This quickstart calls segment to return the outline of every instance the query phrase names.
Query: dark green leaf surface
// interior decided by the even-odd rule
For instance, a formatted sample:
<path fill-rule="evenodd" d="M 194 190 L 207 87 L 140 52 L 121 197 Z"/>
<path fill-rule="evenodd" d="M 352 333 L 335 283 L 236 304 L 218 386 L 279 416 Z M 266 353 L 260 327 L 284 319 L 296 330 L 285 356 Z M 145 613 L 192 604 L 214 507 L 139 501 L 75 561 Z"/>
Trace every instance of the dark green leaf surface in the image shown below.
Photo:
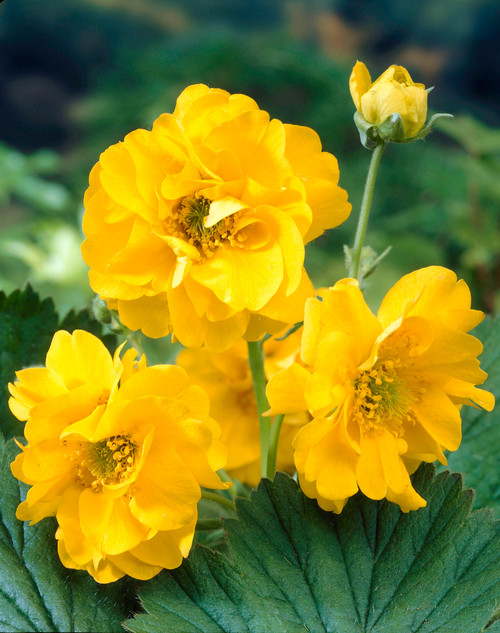
<path fill-rule="evenodd" d="M 359 495 L 350 500 L 340 516 L 324 512 L 302 494 L 293 480 L 279 472 L 274 483 L 264 480 L 250 499 L 238 501 L 238 520 L 226 520 L 227 537 L 232 560 L 199 546 L 180 569 L 162 574 L 142 587 L 140 597 L 146 611 L 124 625 L 135 633 L 261 633 L 268 632 L 291 633 L 479 633 L 488 622 L 496 607 L 500 590 L 499 541 L 498 524 L 487 509 L 470 513 L 473 493 L 462 490 L 461 476 L 442 473 L 433 478 L 433 467 L 425 465 L 414 475 L 414 486 L 429 501 L 426 508 L 403 515 L 395 504 L 371 501 Z"/>
<path fill-rule="evenodd" d="M 53 333 L 57 330 L 58 317 L 51 299 L 41 300 L 29 285 L 23 290 L 18 290 L 7 296 L 0 292 L 0 428 L 5 437 L 22 434 L 23 425 L 12 415 L 8 407 L 8 398 L 7 383 L 15 378 L 14 372 L 25 367 L 43 364 Z"/>
<path fill-rule="evenodd" d="M 0 474 L 2 483 L 0 490 L 0 632 L 30 631 L 58 632 L 83 631 L 115 632 L 123 631 L 121 624 L 127 614 L 125 605 L 128 591 L 126 583 L 122 581 L 109 585 L 99 585 L 85 572 L 76 572 L 65 569 L 59 560 L 56 549 L 55 531 L 56 525 L 54 520 L 46 519 L 31 527 L 15 518 L 15 510 L 22 499 L 25 486 L 16 481 L 10 472 L 10 464 L 19 450 L 11 439 L 7 444 L 1 439 Z"/>
<path fill-rule="evenodd" d="M 496 515 L 500 516 L 500 460 L 499 456 L 500 438 L 500 408 L 498 404 L 500 400 L 500 320 L 487 319 L 474 330 L 473 334 L 483 342 L 484 351 L 480 358 L 482 367 L 489 375 L 484 387 L 495 395 L 497 400 L 497 406 L 492 413 L 471 407 L 462 408 L 463 432 L 463 439 L 459 450 L 448 456 L 448 466 L 450 470 L 464 473 L 465 484 L 475 489 L 476 493 L 475 506 L 480 507 L 487 506 L 493 509 Z"/>
<path fill-rule="evenodd" d="M 8 296 L 0 291 L 0 432 L 6 438 L 23 434 L 23 424 L 16 419 L 9 410 L 8 403 L 9 396 L 7 384 L 15 379 L 15 371 L 28 367 L 43 364 L 54 333 L 59 329 L 65 329 L 71 332 L 77 328 L 84 329 L 100 337 L 112 352 L 116 347 L 116 338 L 112 335 L 102 337 L 102 325 L 89 317 L 88 311 L 82 311 L 78 313 L 70 312 L 60 324 L 52 299 L 45 299 L 41 301 L 37 293 L 28 285 L 24 290 L 17 290 Z"/>

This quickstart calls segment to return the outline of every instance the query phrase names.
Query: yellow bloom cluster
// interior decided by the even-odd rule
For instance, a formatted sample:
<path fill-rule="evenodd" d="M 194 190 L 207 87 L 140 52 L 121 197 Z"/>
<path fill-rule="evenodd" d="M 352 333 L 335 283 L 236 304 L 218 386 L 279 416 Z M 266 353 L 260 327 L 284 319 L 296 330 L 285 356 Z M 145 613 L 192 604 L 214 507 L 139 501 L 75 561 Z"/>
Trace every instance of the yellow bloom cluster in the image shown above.
<path fill-rule="evenodd" d="M 228 452 L 226 469 L 230 475 L 251 486 L 257 485 L 260 479 L 260 462 L 261 452 L 258 411 L 248 359 L 248 348 L 243 340 L 228 350 L 220 353 L 212 353 L 205 349 L 197 350 L 182 350 L 176 362 L 186 370 L 194 382 L 206 390 L 210 398 L 212 414 L 220 425 L 222 430 L 221 441 L 227 446 Z M 300 332 L 298 331 L 283 340 L 270 339 L 264 343 L 265 363 L 265 372 L 268 379 L 278 371 L 284 369 L 298 359 L 300 343 Z M 292 442 L 299 428 L 310 420 L 309 414 L 304 411 L 291 413 L 285 416 L 281 429 L 277 457 L 277 469 L 291 474 L 295 470 L 293 456 Z"/>
<path fill-rule="evenodd" d="M 182 91 L 173 114 L 165 114 L 156 120 L 151 131 L 137 130 L 128 134 L 123 142 L 107 148 L 92 171 L 86 196 L 83 228 L 87 238 L 82 247 L 83 256 L 90 268 L 90 286 L 118 312 L 122 322 L 133 330 L 140 329 L 153 339 L 171 332 L 187 347 L 207 346 L 213 351 L 224 351 L 241 339 L 257 340 L 266 332 L 277 332 L 287 323 L 302 320 L 305 299 L 314 293 L 304 266 L 304 244 L 345 220 L 351 211 L 346 192 L 337 186 L 339 174 L 335 157 L 321 150 L 320 140 L 314 130 L 273 120 L 249 97 L 195 84 Z"/>
<path fill-rule="evenodd" d="M 464 281 L 457 281 L 455 273 L 441 267 L 428 267 L 406 275 L 386 295 L 376 317 L 368 308 L 355 280 L 346 278 L 325 291 L 322 298 L 307 300 L 301 348 L 301 358 L 306 367 L 296 363 L 271 377 L 266 394 L 274 412 L 309 410 L 315 418 L 299 431 L 294 442 L 295 462 L 301 487 L 307 496 L 317 499 L 323 509 L 340 512 L 348 499 L 359 490 L 372 499 L 386 498 L 397 503 L 406 511 L 424 506 L 425 502 L 413 488 L 409 477 L 422 461 L 447 463 L 442 450 L 456 451 L 461 441 L 460 405 L 475 404 L 490 410 L 494 407 L 494 396 L 474 386 L 484 382 L 486 375 L 479 367 L 477 357 L 482 351 L 481 342 L 466 333 L 483 319 L 483 313 L 470 309 L 470 292 Z"/>
<path fill-rule="evenodd" d="M 400 114 L 406 136 L 410 138 L 418 133 L 425 123 L 427 115 L 427 92 L 423 84 L 413 82 L 408 72 L 404 67 L 393 65 L 388 68 L 373 84 L 369 72 L 364 63 L 358 61 L 354 67 L 350 79 L 350 92 L 357 110 L 361 113 L 366 121 L 374 125 L 379 125 L 394 113 Z"/>
<path fill-rule="evenodd" d="M 188 348 L 180 353 L 177 365 L 148 366 L 132 349 L 121 355 L 123 345 L 111 356 L 101 341 L 85 331 L 55 333 L 44 366 L 20 370 L 11 389 L 10 409 L 25 424 L 26 443 L 11 467 L 15 477 L 31 486 L 16 515 L 33 523 L 55 515 L 59 555 L 65 567 L 86 570 L 99 582 L 109 583 L 125 575 L 147 580 L 161 571 L 178 567 L 191 549 L 202 487 L 227 489 L 215 471 L 227 465 L 230 474 L 251 485 L 259 483 L 262 431 L 264 464 L 269 444 L 269 471 L 273 472 L 277 434 L 266 437 L 265 415 L 264 372 L 268 380 L 269 415 L 285 413 L 277 456 L 278 468 L 292 473 L 296 469 L 302 490 L 325 510 L 341 512 L 348 498 L 359 490 L 372 499 L 388 498 L 407 512 L 426 503 L 412 487 L 410 476 L 422 461 L 447 463 L 444 452 L 457 450 L 461 440 L 461 405 L 495 406 L 492 394 L 477 388 L 486 378 L 477 361 L 483 345 L 468 333 L 485 315 L 471 308 L 469 288 L 450 271 L 437 265 L 405 275 L 387 294 L 376 316 L 368 309 L 356 280 L 344 279 L 315 295 L 304 266 L 304 244 L 344 221 L 351 211 L 346 192 L 338 186 L 338 163 L 311 129 L 272 120 L 251 98 L 198 84 L 188 87 L 180 95 L 173 113 L 158 117 L 151 131 L 137 130 L 105 151 L 93 169 L 85 199 L 83 257 L 90 267 L 90 284 L 127 327 L 155 338 L 170 333 Z M 427 93 L 402 67 L 392 66 L 373 83 L 365 66 L 358 61 L 349 81 L 359 130 L 381 152 L 387 139 L 381 127 L 371 139 L 363 126 L 372 131 L 397 112 L 397 141 L 422 137 L 432 126 L 432 119 L 422 131 L 427 112 Z M 304 328 L 282 340 L 270 339 L 263 343 L 264 368 L 259 344 L 245 344 L 304 320 Z M 259 412 L 250 367 L 257 385 Z"/>
<path fill-rule="evenodd" d="M 100 583 L 112 582 L 126 574 L 139 579 L 151 578 L 164 568 L 177 568 L 190 551 L 197 518 L 197 503 L 201 495 L 200 486 L 221 489 L 227 487 L 214 471 L 224 466 L 226 451 L 220 441 L 220 428 L 209 415 L 209 399 L 203 389 L 190 383 L 185 370 L 168 364 L 146 368 L 144 357 L 135 363 L 135 350 L 129 350 L 120 358 L 121 346 L 112 358 L 101 341 L 87 332 L 76 330 L 72 335 L 64 331 L 57 332 L 47 353 L 46 366 L 17 371 L 17 381 L 10 385 L 10 409 L 21 420 L 26 420 L 25 433 L 27 444 L 12 465 L 13 475 L 31 486 L 23 503 L 18 507 L 17 518 L 34 523 L 48 516 L 56 516 L 59 526 L 56 534 L 60 558 L 66 567 L 86 570 Z"/>

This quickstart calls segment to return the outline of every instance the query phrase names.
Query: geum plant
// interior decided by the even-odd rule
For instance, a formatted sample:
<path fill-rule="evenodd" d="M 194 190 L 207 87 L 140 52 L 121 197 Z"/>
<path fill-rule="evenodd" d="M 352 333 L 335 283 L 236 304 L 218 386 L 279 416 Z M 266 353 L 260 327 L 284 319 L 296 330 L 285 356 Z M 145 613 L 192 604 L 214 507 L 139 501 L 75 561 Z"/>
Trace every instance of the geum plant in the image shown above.
<path fill-rule="evenodd" d="M 3 446 L 5 493 L 0 500 L 3 525 L 1 565 L 10 566 L 0 581 L 0 621 L 6 630 L 123 630 L 140 631 L 225 631 L 436 632 L 472 633 L 500 631 L 494 613 L 499 601 L 498 530 L 489 510 L 471 511 L 472 496 L 462 491 L 460 475 L 438 474 L 421 462 L 447 464 L 447 453 L 460 448 L 462 411 L 493 410 L 494 395 L 477 387 L 488 377 L 478 364 L 483 344 L 469 333 L 485 316 L 472 308 L 469 286 L 449 269 L 434 265 L 405 275 L 388 291 L 375 316 L 362 297 L 365 278 L 382 259 L 363 247 L 378 166 L 385 145 L 422 139 L 441 115 L 427 119 L 427 91 L 401 67 L 392 66 L 373 83 L 365 66 L 358 62 L 349 81 L 361 140 L 372 153 L 354 245 L 345 251 L 349 277 L 315 290 L 304 268 L 304 245 L 347 219 L 351 211 L 334 156 L 324 151 L 314 130 L 273 120 L 249 97 L 195 84 L 182 91 L 173 114 L 163 114 L 149 130 L 136 130 L 105 151 L 91 173 L 85 203 L 83 256 L 90 268 L 90 284 L 98 295 L 96 315 L 134 345 L 124 352 L 125 341 L 110 353 L 96 323 L 87 330 L 68 325 L 54 334 L 45 358 L 32 359 L 9 385 L 11 411 L 24 425 L 24 439 Z M 136 330 L 153 339 L 169 335 L 184 346 L 175 365 L 147 365 Z M 499 371 L 498 333 L 490 323 L 485 357 L 492 372 Z M 27 292 L 3 303 L 7 315 L 32 298 Z M 21 341 L 29 321 L 10 319 L 8 327 Z M 216 547 L 198 546 L 189 554 L 195 538 Z"/>

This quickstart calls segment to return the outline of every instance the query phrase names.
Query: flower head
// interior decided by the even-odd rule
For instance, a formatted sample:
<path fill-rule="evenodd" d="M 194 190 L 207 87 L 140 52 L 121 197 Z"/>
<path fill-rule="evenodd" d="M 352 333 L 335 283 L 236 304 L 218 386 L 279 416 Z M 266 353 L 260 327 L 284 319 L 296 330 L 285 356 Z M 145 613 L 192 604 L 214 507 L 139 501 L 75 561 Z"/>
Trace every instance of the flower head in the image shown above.
<path fill-rule="evenodd" d="M 258 411 L 248 359 L 248 350 L 244 341 L 240 341 L 234 346 L 223 353 L 212 353 L 205 349 L 199 350 L 182 350 L 176 362 L 187 371 L 194 382 L 204 388 L 209 395 L 213 414 L 222 428 L 221 440 L 227 447 L 228 453 L 226 469 L 232 477 L 237 477 L 241 482 L 254 486 L 260 481 L 260 460 L 261 454 Z M 285 368 L 298 359 L 300 340 L 300 332 L 296 332 L 283 340 L 269 339 L 264 343 L 265 363 L 265 371 L 268 378 L 278 371 Z M 294 468 L 292 443 L 297 431 L 311 418 L 306 411 L 285 415 L 281 429 L 277 457 L 277 469 L 293 474 Z"/>
<path fill-rule="evenodd" d="M 350 92 L 357 110 L 368 123 L 378 126 L 395 113 L 400 115 L 406 138 L 410 138 L 414 136 L 421 130 L 425 123 L 427 114 L 427 92 L 423 84 L 413 82 L 408 72 L 404 67 L 392 65 L 372 84 L 370 75 L 364 63 L 358 61 L 354 67 L 350 79 Z"/>
<path fill-rule="evenodd" d="M 337 184 L 339 175 L 336 158 L 321 150 L 320 138 L 310 129 L 273 120 L 248 97 L 196 84 L 182 91 L 173 114 L 164 114 L 154 122 L 152 131 L 138 130 L 130 133 L 123 142 L 108 148 L 92 171 L 85 201 L 83 257 L 90 267 L 90 283 L 111 308 L 117 309 L 123 323 L 133 330 L 140 329 L 148 336 L 159 337 L 171 332 L 187 347 L 206 346 L 214 351 L 224 351 L 244 335 L 254 341 L 266 331 L 278 331 L 286 322 L 302 320 L 305 299 L 312 294 L 312 287 L 303 266 L 305 243 L 347 219 L 350 209 L 346 194 Z"/>
<path fill-rule="evenodd" d="M 59 526 L 56 534 L 60 558 L 66 567 L 86 570 L 99 582 L 111 582 L 126 574 L 143 580 L 152 577 L 164 568 L 177 568 L 190 550 L 196 522 L 200 487 L 225 488 L 215 471 L 224 465 L 225 450 L 219 441 L 220 429 L 209 416 L 208 396 L 200 387 L 191 385 L 185 371 L 179 367 L 164 365 L 146 368 L 144 360 L 134 365 L 134 352 L 127 352 L 121 361 L 117 352 L 113 361 L 103 344 L 90 334 L 78 330 L 72 335 L 61 331 L 56 334 L 47 355 L 47 367 L 18 371 L 16 384 L 10 386 L 12 397 L 9 405 L 16 416 L 27 420 L 25 435 L 28 442 L 11 466 L 14 475 L 31 486 L 25 501 L 20 504 L 16 514 L 19 519 L 34 522 L 55 514 Z"/>
<path fill-rule="evenodd" d="M 474 386 L 484 382 L 486 375 L 480 368 L 477 357 L 482 351 L 482 344 L 467 332 L 483 319 L 483 313 L 470 309 L 470 292 L 464 281 L 457 281 L 455 274 L 447 269 L 435 266 L 419 270 L 403 277 L 386 295 L 376 317 L 368 308 L 354 279 L 343 280 L 325 292 L 322 301 L 312 298 L 307 302 L 300 356 L 307 367 L 295 364 L 271 378 L 268 387 L 268 397 L 273 411 L 309 409 L 315 418 L 298 432 L 294 444 L 296 465 L 301 485 L 306 495 L 317 499 L 322 508 L 340 513 L 348 497 L 360 490 L 372 499 L 386 498 L 399 504 L 404 511 L 424 506 L 425 502 L 412 487 L 409 476 L 422 461 L 431 462 L 437 459 L 446 465 L 443 450 L 456 451 L 461 441 L 460 405 L 476 404 L 490 411 L 494 405 L 493 395 Z"/>

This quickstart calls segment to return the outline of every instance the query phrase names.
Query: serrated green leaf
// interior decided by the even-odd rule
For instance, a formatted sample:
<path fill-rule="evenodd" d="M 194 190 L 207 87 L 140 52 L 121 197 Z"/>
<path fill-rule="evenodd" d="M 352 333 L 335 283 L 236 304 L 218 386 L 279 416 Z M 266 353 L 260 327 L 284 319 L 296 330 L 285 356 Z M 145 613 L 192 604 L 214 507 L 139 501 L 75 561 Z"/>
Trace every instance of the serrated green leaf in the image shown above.
<path fill-rule="evenodd" d="M 500 400 L 500 319 L 486 318 L 472 333 L 483 342 L 484 351 L 480 358 L 482 368 L 489 374 L 484 388 L 494 393 L 498 406 L 491 412 L 466 406 L 462 410 L 463 439 L 459 449 L 448 456 L 448 469 L 464 473 L 465 484 L 476 490 L 475 506 L 480 507 L 489 506 L 498 516 L 500 512 L 500 462 L 499 458 L 500 436 L 500 408 L 498 404 Z"/>
<path fill-rule="evenodd" d="M 52 299 L 48 298 L 42 301 L 28 283 L 25 289 L 15 291 L 7 296 L 0 291 L 0 432 L 5 438 L 22 435 L 23 426 L 11 413 L 8 406 L 9 393 L 7 387 L 7 383 L 15 379 L 15 371 L 28 367 L 43 364 L 54 333 L 61 328 L 71 332 L 77 328 L 84 329 L 100 337 L 112 354 L 116 348 L 116 337 L 111 335 L 102 336 L 102 325 L 91 318 L 87 310 L 83 310 L 78 313 L 72 311 L 59 323 L 59 317 L 55 309 Z"/>
<path fill-rule="evenodd" d="M 414 476 L 414 487 L 429 501 L 426 508 L 404 515 L 396 505 L 384 501 L 376 502 L 359 495 L 350 500 L 341 515 L 323 512 L 315 502 L 306 498 L 292 479 L 279 472 L 274 483 L 264 479 L 250 499 L 238 501 L 238 519 L 224 521 L 232 559 L 198 546 L 179 570 L 167 571 L 142 586 L 140 596 L 145 612 L 124 624 L 133 633 L 260 633 L 264 632 L 297 633 L 480 633 L 496 608 L 500 586 L 498 523 L 487 509 L 470 513 L 473 492 L 462 490 L 461 476 L 442 473 L 434 478 L 432 466 L 424 464 Z"/>
<path fill-rule="evenodd" d="M 99 585 L 85 572 L 73 572 L 63 567 L 57 555 L 55 535 L 56 524 L 54 520 L 46 519 L 31 527 L 15 518 L 16 507 L 24 497 L 26 487 L 15 480 L 10 471 L 10 464 L 19 451 L 12 439 L 6 443 L 0 439 L 0 475 L 2 483 L 0 490 L 0 631 L 33 631 L 56 632 L 83 631 L 116 632 L 123 631 L 121 623 L 128 614 L 126 606 L 129 592 L 127 581 L 119 581 L 110 585 Z"/>

